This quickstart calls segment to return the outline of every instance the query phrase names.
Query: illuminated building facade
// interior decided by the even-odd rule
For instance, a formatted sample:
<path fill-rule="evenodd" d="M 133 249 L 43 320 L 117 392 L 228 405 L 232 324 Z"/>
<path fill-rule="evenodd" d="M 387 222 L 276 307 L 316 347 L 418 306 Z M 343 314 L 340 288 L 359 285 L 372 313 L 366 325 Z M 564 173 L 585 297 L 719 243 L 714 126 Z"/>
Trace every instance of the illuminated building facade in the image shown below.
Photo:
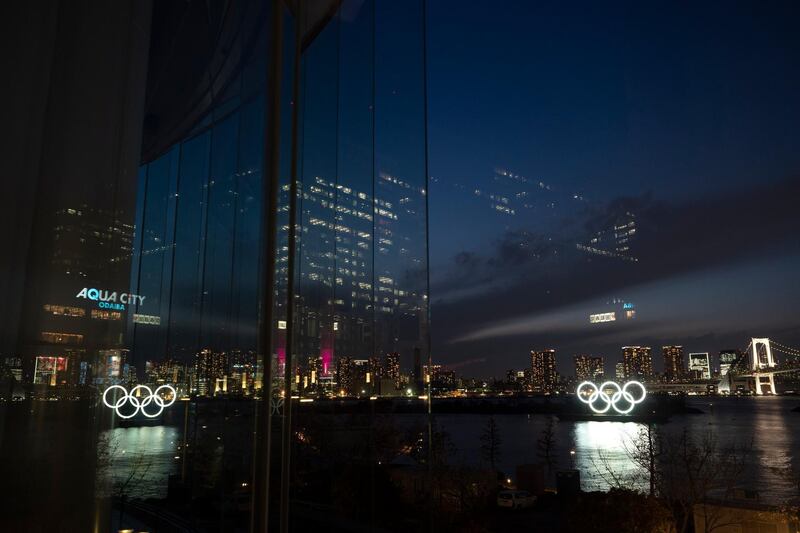
<path fill-rule="evenodd" d="M 670 382 L 676 381 L 685 377 L 684 354 L 683 346 L 671 345 L 669 346 L 662 346 L 662 352 L 664 368 L 664 375 L 666 380 Z"/>
<path fill-rule="evenodd" d="M 574 356 L 575 376 L 578 381 L 601 379 L 604 374 L 604 360 L 602 356 L 576 355 Z"/>
<path fill-rule="evenodd" d="M 711 372 L 710 357 L 708 352 L 689 353 L 689 371 L 691 376 L 696 379 L 711 379 Z"/>
<path fill-rule="evenodd" d="M 197 393 L 202 396 L 214 394 L 220 392 L 220 384 L 224 384 L 224 392 L 227 392 L 227 383 L 229 375 L 229 363 L 228 354 L 225 352 L 204 349 L 199 351 L 196 358 L 196 391 L 191 391 Z"/>
<path fill-rule="evenodd" d="M 558 380 L 558 376 L 556 371 L 555 350 L 551 349 L 537 351 L 531 351 L 531 384 L 534 392 L 551 393 L 555 391 Z"/>
<path fill-rule="evenodd" d="M 400 356 L 398 352 L 391 352 L 386 354 L 384 361 L 385 365 L 383 373 L 383 377 L 384 377 L 394 382 L 396 387 L 399 387 L 401 383 L 400 360 Z"/>
<path fill-rule="evenodd" d="M 649 379 L 653 374 L 653 366 L 652 361 L 651 348 L 646 346 L 622 346 L 624 373 L 625 379 Z"/>
<path fill-rule="evenodd" d="M 336 383 L 340 396 L 351 395 L 353 392 L 355 381 L 355 372 L 353 360 L 346 356 L 337 358 L 336 363 L 336 369 L 335 373 L 336 377 Z"/>
<path fill-rule="evenodd" d="M 616 323 L 621 323 L 632 320 L 636 318 L 636 308 L 635 303 L 618 298 L 612 298 L 605 303 L 605 308 L 603 312 L 593 313 L 589 315 L 589 323 L 593 324 Z"/>
<path fill-rule="evenodd" d="M 615 378 L 618 380 L 624 380 L 626 376 L 625 373 L 625 367 L 624 362 L 617 362 L 615 365 Z"/>
<path fill-rule="evenodd" d="M 639 260 L 633 254 L 631 247 L 636 238 L 636 215 L 627 210 L 618 214 L 610 226 L 597 229 L 589 240 L 584 243 L 579 243 L 575 246 L 581 251 L 592 254 L 635 262 Z"/>
<path fill-rule="evenodd" d="M 727 349 L 719 351 L 719 363 L 720 375 L 724 376 L 727 375 L 732 366 L 736 364 L 743 359 L 744 355 L 739 349 Z"/>
<path fill-rule="evenodd" d="M 26 332 L 19 350 L 28 356 L 23 358 L 23 382 L 52 387 L 86 386 L 114 382 L 102 371 L 106 363 L 102 351 L 124 349 L 125 315 L 126 305 L 110 299 L 118 300 L 127 288 L 124 271 L 129 268 L 134 226 L 118 219 L 113 211 L 81 205 L 56 209 L 52 219 L 52 241 L 46 249 L 51 259 L 44 269 L 48 278 L 42 285 L 30 289 L 35 294 L 30 302 L 31 319 L 22 330 Z M 38 388 L 42 394 L 55 394 L 44 390 Z M 92 298 L 84 296 L 89 290 Z"/>

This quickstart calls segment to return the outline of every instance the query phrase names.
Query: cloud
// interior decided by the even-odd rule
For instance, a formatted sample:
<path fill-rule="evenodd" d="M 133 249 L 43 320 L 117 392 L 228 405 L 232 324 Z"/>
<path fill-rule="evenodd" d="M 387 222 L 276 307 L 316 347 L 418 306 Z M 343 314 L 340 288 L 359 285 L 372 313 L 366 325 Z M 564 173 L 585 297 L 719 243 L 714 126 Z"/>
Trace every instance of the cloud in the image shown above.
<path fill-rule="evenodd" d="M 730 329 L 725 324 L 740 324 L 741 309 L 778 305 L 787 300 L 785 287 L 800 269 L 798 264 L 800 211 L 794 204 L 800 195 L 800 179 L 759 185 L 743 190 L 667 203 L 647 194 L 636 197 L 619 197 L 604 205 L 591 206 L 578 213 L 564 213 L 575 221 L 550 235 L 530 230 L 504 230 L 483 253 L 468 249 L 455 256 L 446 271 L 434 274 L 432 287 L 434 352 L 445 356 L 457 348 L 463 357 L 484 353 L 501 345 L 505 351 L 524 351 L 530 344 L 530 335 L 562 336 L 574 345 L 604 342 L 597 328 L 587 329 L 588 308 L 613 297 L 636 298 L 639 305 L 658 307 L 658 301 L 671 301 L 670 293 L 681 289 L 685 301 L 673 311 L 666 308 L 650 317 L 658 316 L 658 323 L 642 315 L 636 326 L 642 336 L 673 334 L 684 327 L 686 334 L 699 335 Z M 579 252 L 574 246 L 614 220 L 618 213 L 627 209 L 636 214 L 637 234 L 631 251 L 640 261 L 634 263 Z M 727 291 L 749 295 L 736 306 L 708 307 L 710 299 L 724 301 Z M 712 309 L 721 318 L 715 324 L 710 316 L 688 319 L 694 309 Z M 766 275 L 776 277 L 768 292 L 754 294 L 746 286 L 762 286 Z M 784 269 L 767 269 L 761 258 L 772 258 Z M 739 267 L 739 277 L 722 275 Z M 762 323 L 761 317 L 754 317 L 752 323 Z M 729 285 L 714 282 L 716 276 Z"/>
<path fill-rule="evenodd" d="M 590 324 L 588 318 L 589 313 L 604 310 L 597 307 L 599 302 L 610 300 L 614 295 L 610 294 L 544 312 L 493 322 L 450 341 L 456 343 L 501 337 L 544 334 L 553 335 L 580 335 L 597 338 L 604 342 L 629 337 L 657 337 L 675 335 L 677 330 L 686 335 L 700 335 L 713 331 L 720 333 L 750 332 L 754 335 L 763 328 L 784 328 L 794 325 L 794 318 L 800 311 L 800 290 L 797 285 L 786 286 L 785 281 L 792 271 L 787 271 L 787 264 L 800 265 L 800 254 L 787 256 L 769 257 L 743 264 L 728 266 L 723 265 L 706 271 L 691 273 L 627 288 L 626 299 L 637 303 L 637 318 L 630 321 L 620 320 L 616 323 Z M 759 297 L 777 293 L 783 296 L 783 305 L 777 305 L 769 298 Z M 695 297 L 702 293 L 702 301 Z M 750 280 L 745 285 L 741 280 Z"/>

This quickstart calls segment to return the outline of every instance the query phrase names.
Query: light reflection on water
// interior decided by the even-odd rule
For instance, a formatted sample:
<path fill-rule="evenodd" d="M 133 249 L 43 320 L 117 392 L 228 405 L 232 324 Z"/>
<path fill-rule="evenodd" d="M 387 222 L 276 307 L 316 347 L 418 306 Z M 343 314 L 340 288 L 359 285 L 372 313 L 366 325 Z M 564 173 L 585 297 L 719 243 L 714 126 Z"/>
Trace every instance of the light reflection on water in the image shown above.
<path fill-rule="evenodd" d="M 764 501 L 778 503 L 797 496 L 797 489 L 786 473 L 800 471 L 800 414 L 790 410 L 798 404 L 797 399 L 789 397 L 765 397 L 761 398 L 692 398 L 686 403 L 703 410 L 704 414 L 674 416 L 670 422 L 660 426 L 660 430 L 673 435 L 685 429 L 698 439 L 708 434 L 714 435 L 720 446 L 750 446 L 749 466 L 742 486 L 757 489 Z M 573 463 L 581 472 L 583 490 L 606 490 L 609 486 L 608 468 L 619 478 L 627 478 L 636 471 L 628 452 L 643 425 L 635 423 L 581 421 L 569 422 L 555 423 L 557 461 L 560 468 L 570 468 Z M 174 458 L 181 431 L 173 426 L 117 428 L 105 433 L 126 454 L 119 454 L 107 472 L 112 478 L 123 479 L 136 467 L 136 458 L 143 456 L 148 466 L 142 482 L 131 488 L 127 495 L 133 497 L 166 497 L 168 475 L 178 472 L 180 462 Z M 502 440 L 499 468 L 507 474 L 513 476 L 517 465 L 537 462 L 537 443 L 549 415 L 514 415 L 495 415 Z M 439 426 L 449 433 L 457 450 L 452 462 L 481 466 L 481 436 L 489 415 L 451 414 L 435 416 Z M 399 427 L 418 419 L 416 415 L 394 415 Z M 639 488 L 645 489 L 641 478 Z M 574 460 L 569 454 L 575 449 Z"/>
<path fill-rule="evenodd" d="M 800 414 L 791 410 L 800 403 L 796 397 L 720 398 L 688 398 L 687 405 L 701 409 L 704 414 L 678 415 L 658 428 L 667 435 L 675 435 L 686 429 L 693 438 L 700 439 L 708 435 L 713 436 L 720 447 L 750 448 L 746 458 L 747 466 L 741 486 L 758 490 L 762 501 L 779 504 L 799 496 L 796 480 L 800 479 Z M 556 453 L 560 468 L 570 468 L 574 462 L 569 452 L 575 449 L 574 464 L 581 472 L 582 489 L 587 490 L 605 490 L 609 488 L 610 475 L 605 471 L 610 468 L 618 478 L 626 478 L 636 470 L 627 450 L 643 426 L 638 423 L 565 421 L 555 423 Z M 513 477 L 517 465 L 537 462 L 537 442 L 550 415 L 495 415 L 502 440 L 499 469 Z M 454 460 L 481 466 L 480 439 L 489 415 L 441 415 L 436 418 L 442 427 L 451 434 L 459 453 Z M 644 490 L 645 478 L 637 481 L 637 487 Z"/>
<path fill-rule="evenodd" d="M 180 436 L 178 428 L 167 426 L 143 426 L 139 427 L 115 428 L 104 432 L 102 439 L 103 445 L 101 449 L 107 453 L 107 467 L 100 472 L 101 480 L 105 482 L 108 490 L 118 495 L 122 490 L 127 498 L 165 498 L 169 475 L 178 472 L 179 462 L 175 458 Z"/>
<path fill-rule="evenodd" d="M 630 453 L 643 425 L 634 423 L 582 421 L 573 423 L 573 437 L 575 456 L 575 468 L 581 471 L 582 479 L 582 489 L 587 490 L 606 490 L 613 477 L 620 479 L 629 479 L 635 476 L 637 470 L 630 458 Z M 640 486 L 632 488 L 645 488 Z"/>

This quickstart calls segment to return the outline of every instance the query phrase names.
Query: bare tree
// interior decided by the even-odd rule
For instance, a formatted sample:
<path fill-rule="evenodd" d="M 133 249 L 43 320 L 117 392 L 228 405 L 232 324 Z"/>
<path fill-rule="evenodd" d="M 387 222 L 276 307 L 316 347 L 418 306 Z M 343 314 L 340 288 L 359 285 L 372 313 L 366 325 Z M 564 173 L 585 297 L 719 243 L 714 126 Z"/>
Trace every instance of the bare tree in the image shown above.
<path fill-rule="evenodd" d="M 685 427 L 679 434 L 669 435 L 661 433 L 656 426 L 650 425 L 641 429 L 636 438 L 622 445 L 635 468 L 629 472 L 621 473 L 614 468 L 609 458 L 601 454 L 591 461 L 601 478 L 612 487 L 625 489 L 648 487 L 650 495 L 659 498 L 669 506 L 678 532 L 683 533 L 694 530 L 693 522 L 696 510 L 702 518 L 702 533 L 709 533 L 736 523 L 737 517 L 725 509 L 723 505 L 733 497 L 736 486 L 741 482 L 750 446 L 721 446 L 713 432 L 694 437 Z"/>
<path fill-rule="evenodd" d="M 555 468 L 557 463 L 557 444 L 555 432 L 555 418 L 551 416 L 546 419 L 545 426 L 537 442 L 537 457 L 541 462 L 545 464 L 549 476 Z"/>
<path fill-rule="evenodd" d="M 726 526 L 725 514 L 719 505 L 707 505 L 713 502 L 720 503 L 730 499 L 745 470 L 745 461 L 750 447 L 720 446 L 716 437 L 712 432 L 699 437 L 692 436 L 686 428 L 678 435 L 664 439 L 663 457 L 658 463 L 660 471 L 656 477 L 660 495 L 676 505 L 680 511 L 679 531 L 684 532 L 690 529 L 690 521 L 697 505 L 704 517 L 704 533 L 708 533 Z"/>
<path fill-rule="evenodd" d="M 598 450 L 595 457 L 589 456 L 588 460 L 595 472 L 606 485 L 613 489 L 630 490 L 634 490 L 645 485 L 645 474 L 638 466 L 631 470 L 627 471 L 620 471 L 615 467 L 611 458 L 604 452 Z M 627 454 L 630 455 L 630 450 Z"/>
<path fill-rule="evenodd" d="M 131 488 L 141 484 L 145 479 L 152 464 L 152 458 L 143 452 L 128 455 L 126 450 L 122 449 L 118 439 L 111 439 L 107 434 L 100 437 L 98 444 L 97 473 L 100 490 L 102 494 L 111 496 L 119 502 L 119 523 L 121 527 L 124 514 L 124 505 Z"/>
<path fill-rule="evenodd" d="M 659 463 L 664 446 L 662 440 L 662 435 L 653 424 L 649 423 L 645 426 L 642 426 L 636 438 L 632 444 L 623 443 L 629 456 L 633 458 L 634 462 L 639 468 L 642 475 L 643 473 L 649 487 L 649 496 L 655 496 L 657 491 L 658 477 L 660 472 Z"/>
<path fill-rule="evenodd" d="M 646 479 L 651 494 L 665 499 L 672 508 L 677 530 L 682 533 L 693 529 L 692 522 L 696 510 L 703 516 L 703 533 L 709 533 L 730 524 L 731 515 L 723 510 L 721 504 L 732 497 L 735 488 L 741 481 L 749 446 L 721 446 L 713 432 L 698 437 L 693 435 L 686 429 L 675 435 L 663 435 L 654 426 L 650 425 L 641 430 L 635 441 L 625 448 L 627 453 L 637 467 L 639 480 Z"/>
<path fill-rule="evenodd" d="M 501 453 L 501 448 L 502 440 L 499 432 L 499 428 L 493 416 L 490 416 L 484 429 L 481 439 L 481 451 L 483 459 L 487 461 L 493 470 L 497 470 L 496 465 L 499 460 Z"/>

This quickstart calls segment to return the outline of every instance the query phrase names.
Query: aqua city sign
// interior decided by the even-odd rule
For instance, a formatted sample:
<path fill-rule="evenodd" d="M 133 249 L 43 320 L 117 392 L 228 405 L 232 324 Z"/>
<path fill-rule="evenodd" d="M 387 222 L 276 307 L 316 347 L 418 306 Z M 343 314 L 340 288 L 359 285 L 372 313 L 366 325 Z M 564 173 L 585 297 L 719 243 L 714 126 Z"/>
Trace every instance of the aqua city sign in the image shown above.
<path fill-rule="evenodd" d="M 82 298 L 97 302 L 100 308 L 119 310 L 125 310 L 125 305 L 135 304 L 142 305 L 146 296 L 126 293 L 118 293 L 115 291 L 111 291 L 93 288 L 83 288 L 76 296 L 76 298 Z"/>

